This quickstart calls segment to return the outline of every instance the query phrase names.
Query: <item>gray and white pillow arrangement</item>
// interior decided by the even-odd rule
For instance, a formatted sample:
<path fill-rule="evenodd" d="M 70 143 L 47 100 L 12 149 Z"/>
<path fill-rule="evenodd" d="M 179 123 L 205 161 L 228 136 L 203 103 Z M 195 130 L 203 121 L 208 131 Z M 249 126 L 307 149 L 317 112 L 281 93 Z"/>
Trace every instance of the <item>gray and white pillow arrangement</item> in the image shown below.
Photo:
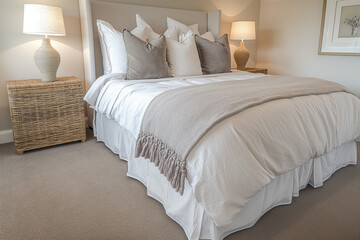
<path fill-rule="evenodd" d="M 163 78 L 172 76 L 176 77 L 216 73 L 226 72 L 230 72 L 230 66 L 231 60 L 228 39 L 225 35 L 215 42 L 211 31 L 199 36 L 198 24 L 188 26 L 171 18 L 167 18 L 167 22 L 168 28 L 163 35 L 157 34 L 141 16 L 137 14 L 136 19 L 137 27 L 131 31 L 125 30 L 122 32 L 117 31 L 111 24 L 101 20 L 97 20 L 98 29 L 103 60 L 104 74 L 115 73 L 122 73 L 126 74 L 126 79 L 148 79 Z"/>

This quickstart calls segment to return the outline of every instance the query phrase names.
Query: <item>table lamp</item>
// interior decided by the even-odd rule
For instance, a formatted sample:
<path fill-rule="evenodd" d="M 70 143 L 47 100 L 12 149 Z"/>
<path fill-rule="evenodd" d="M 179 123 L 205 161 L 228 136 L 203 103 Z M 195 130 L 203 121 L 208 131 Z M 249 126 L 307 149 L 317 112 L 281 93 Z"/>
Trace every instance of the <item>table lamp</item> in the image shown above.
<path fill-rule="evenodd" d="M 37 4 L 24 4 L 24 10 L 23 33 L 30 34 L 40 35 L 44 35 L 40 48 L 35 52 L 34 56 L 34 60 L 41 73 L 43 82 L 51 82 L 56 80 L 56 73 L 60 63 L 60 56 L 58 52 L 51 46 L 50 40 L 48 36 L 66 36 L 62 10 L 60 7 L 56 7 L 52 6 Z"/>
<path fill-rule="evenodd" d="M 245 66 L 249 58 L 249 52 L 247 48 L 245 46 L 244 40 L 255 40 L 256 38 L 255 23 L 254 21 L 237 21 L 239 22 L 234 22 L 232 23 L 230 39 L 233 40 L 241 40 L 240 46 L 238 47 L 234 53 L 234 58 L 236 62 L 238 71 L 239 70 L 245 70 Z"/>

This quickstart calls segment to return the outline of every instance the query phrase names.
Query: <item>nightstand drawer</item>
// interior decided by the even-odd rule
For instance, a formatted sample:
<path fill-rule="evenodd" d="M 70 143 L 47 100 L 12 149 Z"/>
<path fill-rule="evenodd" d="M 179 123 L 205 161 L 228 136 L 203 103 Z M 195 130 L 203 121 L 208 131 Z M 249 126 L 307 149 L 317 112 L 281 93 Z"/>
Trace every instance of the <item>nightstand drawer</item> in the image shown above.
<path fill-rule="evenodd" d="M 8 90 L 11 118 L 13 129 L 14 142 L 16 150 L 20 155 L 24 151 L 59 144 L 75 141 L 85 141 L 86 137 L 83 96 L 84 94 L 82 81 L 74 77 L 58 78 L 56 82 L 44 83 L 37 79 L 8 81 L 7 86 Z"/>

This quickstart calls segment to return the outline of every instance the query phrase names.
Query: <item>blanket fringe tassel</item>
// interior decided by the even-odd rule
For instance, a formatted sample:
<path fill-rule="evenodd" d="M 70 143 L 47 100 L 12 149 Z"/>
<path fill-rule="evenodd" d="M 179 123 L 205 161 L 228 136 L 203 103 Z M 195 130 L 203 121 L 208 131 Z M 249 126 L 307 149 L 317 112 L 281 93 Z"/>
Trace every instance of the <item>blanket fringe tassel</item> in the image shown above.
<path fill-rule="evenodd" d="M 140 132 L 140 133 L 136 142 L 135 157 L 143 157 L 150 160 L 152 162 L 158 167 L 160 171 L 167 179 L 171 184 L 174 189 L 182 195 L 183 195 L 186 175 L 186 161 L 181 158 L 177 153 L 164 142 L 153 135 L 149 133 Z"/>

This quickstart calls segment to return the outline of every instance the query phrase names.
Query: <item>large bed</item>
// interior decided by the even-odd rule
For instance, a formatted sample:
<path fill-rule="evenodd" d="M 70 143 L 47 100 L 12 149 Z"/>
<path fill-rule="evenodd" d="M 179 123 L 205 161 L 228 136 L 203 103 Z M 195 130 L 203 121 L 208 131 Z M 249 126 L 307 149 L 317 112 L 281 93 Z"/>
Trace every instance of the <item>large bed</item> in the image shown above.
<path fill-rule="evenodd" d="M 327 83 L 319 81 L 324 87 L 316 92 L 308 86 L 302 88 L 307 94 L 300 94 L 295 91 L 282 92 L 278 97 L 260 100 L 251 98 L 252 104 L 248 101 L 242 102 L 245 107 L 212 123 L 193 145 L 186 157 L 184 185 L 175 187 L 163 171 L 157 167 L 163 163 L 150 162 L 148 154 L 138 151 L 143 122 L 155 100 L 182 89 L 200 91 L 210 85 L 217 87 L 230 83 L 229 89 L 239 83 L 239 93 L 244 86 L 254 90 L 253 84 L 257 82 L 258 86 L 255 90 L 261 92 L 260 96 L 272 87 L 267 82 L 280 82 L 280 86 L 299 79 L 286 78 L 236 71 L 228 73 L 145 80 L 124 80 L 123 74 L 112 73 L 103 74 L 99 40 L 96 28 L 96 19 L 104 19 L 120 29 L 135 27 L 134 14 L 142 14 L 158 32 L 165 32 L 165 21 L 160 19 L 171 16 L 187 24 L 198 23 L 201 32 L 211 30 L 216 38 L 220 34 L 220 11 L 204 12 L 128 5 L 122 4 L 81 0 L 80 4 L 82 23 L 85 69 L 87 92 L 85 99 L 90 105 L 89 112 L 95 136 L 123 160 L 128 161 L 128 176 L 140 181 L 147 187 L 147 194 L 162 203 L 167 214 L 182 226 L 188 239 L 221 239 L 234 232 L 253 226 L 260 217 L 274 207 L 291 203 L 293 197 L 299 196 L 299 191 L 309 184 L 319 188 L 336 170 L 351 164 L 356 164 L 357 154 L 355 141 L 360 135 L 360 99 L 344 88 L 329 84 L 329 92 L 325 91 Z M 161 108 L 155 108 L 154 116 L 177 115 L 173 112 L 166 112 Z M 180 98 L 190 109 L 191 103 Z M 306 82 L 318 81 L 310 79 L 299 80 Z M 299 84 L 294 84 L 294 89 L 301 89 Z M 180 112 L 178 118 L 187 113 Z M 192 120 L 193 125 L 199 124 Z"/>

